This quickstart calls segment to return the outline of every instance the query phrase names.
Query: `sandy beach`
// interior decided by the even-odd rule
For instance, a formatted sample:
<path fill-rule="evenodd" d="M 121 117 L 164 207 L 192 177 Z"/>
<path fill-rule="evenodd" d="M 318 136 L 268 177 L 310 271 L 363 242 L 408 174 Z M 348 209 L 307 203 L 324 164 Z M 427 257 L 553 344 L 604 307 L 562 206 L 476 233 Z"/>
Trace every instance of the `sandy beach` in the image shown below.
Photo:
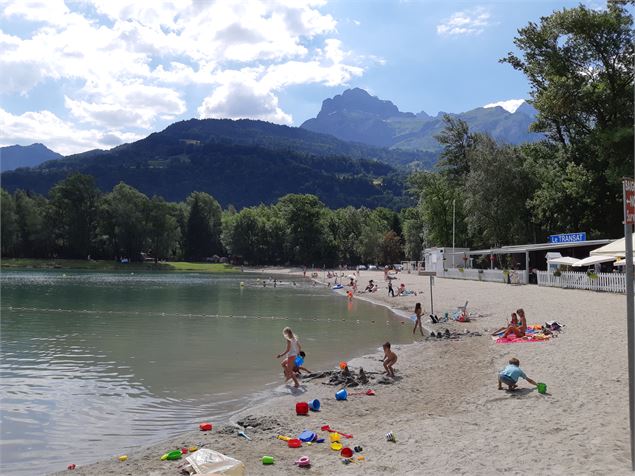
<path fill-rule="evenodd" d="M 468 311 L 483 315 L 468 323 L 432 324 L 426 317 L 425 324 L 430 330 L 481 331 L 482 337 L 465 337 L 457 340 L 414 338 L 412 344 L 393 347 L 398 356 L 396 380 L 391 384 L 378 384 L 379 374 L 366 386 L 350 389 L 351 393 L 374 389 L 376 396 L 354 395 L 346 401 L 335 401 L 334 394 L 338 387 L 326 385 L 327 379 L 311 379 L 298 393 L 281 386 L 284 395 L 234 415 L 231 422 L 242 422 L 251 442 L 239 436 L 232 425 L 216 426 L 211 432 L 201 433 L 197 428 L 174 439 L 128 453 L 128 461 L 120 462 L 114 454 L 111 459 L 74 469 L 74 475 L 177 475 L 182 461 L 160 461 L 160 456 L 168 450 L 193 445 L 204 446 L 243 461 L 249 474 L 434 474 L 630 474 L 626 341 L 625 297 L 615 294 L 435 278 L 433 290 L 436 315 L 442 315 L 469 301 Z M 555 320 L 565 325 L 559 336 L 543 343 L 496 344 L 488 333 L 504 324 L 511 312 L 520 307 L 525 309 L 529 324 Z M 417 301 L 430 311 L 429 278 L 400 272 L 397 282 L 417 292 L 417 296 L 389 297 L 382 272 L 361 271 L 360 288 L 371 278 L 381 285 L 378 293 L 357 295 L 354 299 L 368 299 L 411 314 Z M 275 435 L 296 436 L 306 428 L 328 438 L 319 427 L 326 425 L 354 436 L 345 444 L 363 447 L 364 460 L 346 466 L 339 455 L 325 443 L 291 449 Z M 511 356 L 517 356 L 528 376 L 549 386 L 546 396 L 522 380 L 518 392 L 497 391 L 496 375 Z M 382 371 L 380 341 L 376 352 L 348 363 L 353 372 L 361 366 L 368 372 Z M 315 398 L 322 402 L 321 412 L 296 417 L 294 403 Z M 309 456 L 313 466 L 305 471 L 292 464 L 303 455 Z M 276 464 L 264 467 L 259 460 L 264 455 L 274 456 Z M 397 442 L 386 442 L 385 433 L 394 432 Z M 334 359 L 332 370 L 337 369 L 338 359 Z"/>

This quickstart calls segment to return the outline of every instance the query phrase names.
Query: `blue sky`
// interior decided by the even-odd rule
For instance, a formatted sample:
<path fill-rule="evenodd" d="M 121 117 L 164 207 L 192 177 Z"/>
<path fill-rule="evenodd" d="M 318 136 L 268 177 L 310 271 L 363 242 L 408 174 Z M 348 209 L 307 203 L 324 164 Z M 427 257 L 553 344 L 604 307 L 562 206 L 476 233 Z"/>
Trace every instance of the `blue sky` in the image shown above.
<path fill-rule="evenodd" d="M 176 121 L 196 117 L 256 118 L 295 126 L 318 113 L 322 100 L 351 87 L 360 87 L 381 98 L 392 100 L 402 111 L 460 112 L 492 103 L 528 97 L 528 85 L 522 74 L 497 61 L 512 49 L 517 29 L 562 7 L 574 7 L 580 2 L 538 0 L 530 1 L 322 0 L 249 0 L 230 2 L 175 0 L 164 2 L 125 1 L 0 0 L 0 68 L 4 75 L 0 87 L 0 145 L 42 143 L 64 154 L 112 146 L 139 139 Z M 582 2 L 593 8 L 602 8 L 602 1 Z"/>

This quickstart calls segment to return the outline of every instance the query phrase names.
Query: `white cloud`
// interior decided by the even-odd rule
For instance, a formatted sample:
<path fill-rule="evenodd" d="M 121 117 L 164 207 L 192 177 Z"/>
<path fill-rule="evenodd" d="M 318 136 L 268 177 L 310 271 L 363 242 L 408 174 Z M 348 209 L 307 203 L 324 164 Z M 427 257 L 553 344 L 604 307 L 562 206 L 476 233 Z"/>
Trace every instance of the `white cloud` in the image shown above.
<path fill-rule="evenodd" d="M 443 21 L 437 25 L 436 30 L 439 35 L 446 36 L 460 36 L 477 35 L 483 32 L 486 27 L 492 25 L 490 19 L 491 15 L 487 10 L 481 7 L 478 7 L 471 11 L 460 11 L 455 13 L 449 18 Z"/>
<path fill-rule="evenodd" d="M 501 101 L 497 102 L 488 104 L 482 107 L 486 108 L 501 107 L 507 111 L 511 113 L 515 113 L 516 111 L 525 101 L 524 99 L 509 99 L 511 100 Z"/>
<path fill-rule="evenodd" d="M 278 98 L 271 92 L 262 87 L 255 81 L 242 80 L 240 81 L 230 81 L 216 88 L 212 94 L 204 100 L 198 110 L 199 118 L 230 118 L 235 119 L 246 118 L 259 119 L 271 122 L 287 124 L 292 123 L 292 117 L 281 109 L 278 104 Z"/>
<path fill-rule="evenodd" d="M 84 129 L 78 128 L 73 124 L 61 119 L 50 111 L 27 112 L 20 115 L 14 115 L 0 108 L 0 130 L 2 130 L 2 136 L 0 140 L 0 146 L 13 145 L 13 144 L 28 145 L 34 142 L 41 142 L 53 150 L 65 155 L 77 153 L 96 148 L 110 148 L 116 145 L 140 139 L 145 134 L 139 134 L 114 130 L 106 133 L 99 129 Z"/>
<path fill-rule="evenodd" d="M 79 121 L 121 138 L 122 130 L 149 131 L 160 121 L 171 120 L 197 109 L 200 117 L 252 117 L 290 124 L 291 116 L 280 107 L 278 96 L 283 88 L 292 85 L 316 83 L 332 86 L 343 85 L 353 77 L 362 75 L 365 67 L 337 40 L 336 19 L 320 10 L 325 2 L 321 0 L 249 0 L 230 2 L 202 2 L 195 0 L 170 0 L 163 2 L 143 2 L 128 0 L 65 2 L 61 0 L 0 0 L 0 20 L 18 20 L 29 25 L 23 32 L 10 35 L 0 31 L 0 70 L 12 72 L 0 81 L 0 94 L 27 94 L 39 84 L 54 81 L 67 111 L 46 119 L 58 130 L 84 130 L 60 119 Z M 187 87 L 208 86 L 211 94 L 199 104 L 186 104 Z M 39 117 L 47 111 L 27 113 Z M 105 140 L 93 135 L 100 144 Z"/>

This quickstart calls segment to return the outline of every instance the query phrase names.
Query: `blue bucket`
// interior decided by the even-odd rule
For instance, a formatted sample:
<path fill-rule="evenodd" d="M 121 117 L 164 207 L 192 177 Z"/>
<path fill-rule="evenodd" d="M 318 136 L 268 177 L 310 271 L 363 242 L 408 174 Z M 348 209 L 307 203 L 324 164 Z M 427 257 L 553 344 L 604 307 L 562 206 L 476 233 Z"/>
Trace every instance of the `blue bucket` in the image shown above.
<path fill-rule="evenodd" d="M 336 392 L 335 396 L 337 400 L 347 400 L 347 391 L 344 389 L 343 389 Z"/>
<path fill-rule="evenodd" d="M 319 411 L 321 405 L 319 400 L 318 399 L 314 399 L 308 402 L 309 408 L 312 411 Z"/>

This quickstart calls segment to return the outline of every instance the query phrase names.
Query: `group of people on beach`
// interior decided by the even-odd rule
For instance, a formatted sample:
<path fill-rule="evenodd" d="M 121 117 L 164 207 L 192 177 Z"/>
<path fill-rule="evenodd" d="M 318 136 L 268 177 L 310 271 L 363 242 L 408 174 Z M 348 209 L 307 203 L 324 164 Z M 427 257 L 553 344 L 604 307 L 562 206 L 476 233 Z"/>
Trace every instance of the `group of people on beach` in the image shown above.
<path fill-rule="evenodd" d="M 285 382 L 292 380 L 294 383 L 294 389 L 300 386 L 298 378 L 302 372 L 311 373 L 308 369 L 302 366 L 306 357 L 306 353 L 302 350 L 298 337 L 289 326 L 283 329 L 283 336 L 286 343 L 286 349 L 275 357 L 278 358 L 285 357 L 281 364 L 285 378 Z M 386 374 L 390 377 L 395 377 L 393 365 L 398 361 L 397 355 L 392 351 L 390 341 L 383 344 L 384 358 L 383 356 L 382 361 Z"/>
<path fill-rule="evenodd" d="M 524 310 L 521 308 L 511 314 L 511 323 L 509 323 L 504 327 L 498 329 L 492 333 L 492 337 L 498 335 L 502 333 L 501 337 L 506 338 L 513 333 L 517 337 L 523 337 L 526 335 L 527 327 L 527 321 Z"/>

